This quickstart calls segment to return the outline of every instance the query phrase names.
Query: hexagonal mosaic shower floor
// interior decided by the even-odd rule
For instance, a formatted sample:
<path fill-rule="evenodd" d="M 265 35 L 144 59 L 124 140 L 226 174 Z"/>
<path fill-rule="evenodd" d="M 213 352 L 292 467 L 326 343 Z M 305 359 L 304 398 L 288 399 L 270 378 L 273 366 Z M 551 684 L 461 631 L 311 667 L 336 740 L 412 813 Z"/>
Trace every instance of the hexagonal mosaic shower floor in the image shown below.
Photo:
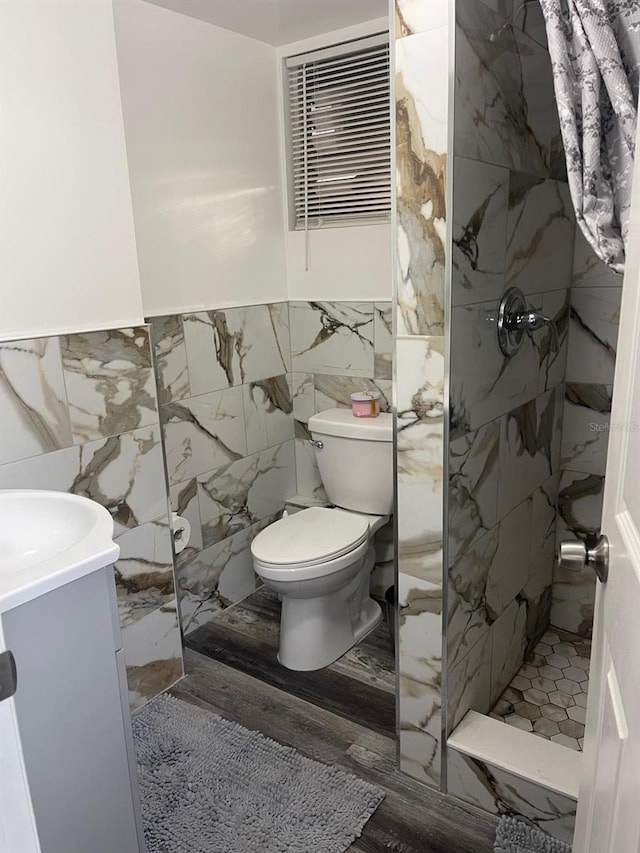
<path fill-rule="evenodd" d="M 536 646 L 531 662 L 525 663 L 491 711 L 490 716 L 516 727 L 575 750 L 582 750 L 589 680 L 591 641 L 551 627 Z"/>

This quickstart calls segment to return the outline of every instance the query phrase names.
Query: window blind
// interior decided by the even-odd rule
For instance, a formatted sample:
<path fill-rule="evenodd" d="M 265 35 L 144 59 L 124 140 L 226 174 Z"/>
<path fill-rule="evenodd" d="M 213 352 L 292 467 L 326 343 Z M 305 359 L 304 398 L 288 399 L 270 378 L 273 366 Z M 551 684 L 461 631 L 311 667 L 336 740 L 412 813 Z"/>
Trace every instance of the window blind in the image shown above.
<path fill-rule="evenodd" d="M 286 59 L 286 74 L 289 115 L 289 181 L 292 212 L 292 226 L 297 229 L 320 228 L 330 225 L 389 220 L 391 203 L 390 94 L 388 34 L 387 33 Z"/>

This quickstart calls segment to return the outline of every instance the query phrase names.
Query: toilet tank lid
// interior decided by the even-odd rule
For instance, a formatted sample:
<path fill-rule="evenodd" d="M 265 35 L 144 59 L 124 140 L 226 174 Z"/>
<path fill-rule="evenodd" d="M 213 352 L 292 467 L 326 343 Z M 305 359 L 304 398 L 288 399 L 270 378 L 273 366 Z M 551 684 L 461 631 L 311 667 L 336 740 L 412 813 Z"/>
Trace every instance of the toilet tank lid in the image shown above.
<path fill-rule="evenodd" d="M 369 418 L 355 417 L 350 409 L 344 408 L 334 408 L 319 413 L 309 418 L 308 427 L 311 433 L 315 435 L 327 435 L 373 441 L 391 442 L 393 437 L 393 422 L 392 415 L 388 413 L 381 413 L 377 418 Z"/>

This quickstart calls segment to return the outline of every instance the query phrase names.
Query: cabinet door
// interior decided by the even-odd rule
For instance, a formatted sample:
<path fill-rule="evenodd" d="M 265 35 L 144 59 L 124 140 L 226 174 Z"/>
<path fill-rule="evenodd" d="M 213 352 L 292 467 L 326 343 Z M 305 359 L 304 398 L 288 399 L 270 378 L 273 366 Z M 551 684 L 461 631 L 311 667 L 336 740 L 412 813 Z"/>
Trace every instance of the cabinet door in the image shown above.
<path fill-rule="evenodd" d="M 128 759 L 125 728 L 129 717 L 123 718 L 110 599 L 113 574 L 110 568 L 90 574 L 2 615 L 5 644 L 15 655 L 19 683 L 14 698 L 20 739 L 41 848 L 48 853 L 139 853 Z"/>

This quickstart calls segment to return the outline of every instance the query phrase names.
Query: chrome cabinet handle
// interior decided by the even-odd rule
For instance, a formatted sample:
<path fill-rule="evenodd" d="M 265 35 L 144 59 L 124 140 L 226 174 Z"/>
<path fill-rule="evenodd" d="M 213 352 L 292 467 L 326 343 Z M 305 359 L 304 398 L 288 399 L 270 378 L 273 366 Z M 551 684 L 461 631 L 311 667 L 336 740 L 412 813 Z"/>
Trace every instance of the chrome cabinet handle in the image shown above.
<path fill-rule="evenodd" d="M 594 547 L 589 549 L 582 540 L 565 540 L 561 542 L 559 547 L 558 562 L 561 567 L 571 571 L 580 571 L 587 567 L 593 568 L 599 580 L 603 583 L 607 582 L 609 566 L 609 543 L 607 537 L 602 535 Z"/>
<path fill-rule="evenodd" d="M 553 352 L 558 352 L 559 342 L 556 323 L 553 319 L 535 311 L 527 306 L 524 295 L 519 288 L 511 287 L 505 293 L 500 304 L 497 324 L 498 338 L 500 348 L 504 355 L 511 357 L 518 351 L 523 341 L 525 331 L 532 332 L 545 327 L 549 327 L 551 339 L 550 345 Z"/>

